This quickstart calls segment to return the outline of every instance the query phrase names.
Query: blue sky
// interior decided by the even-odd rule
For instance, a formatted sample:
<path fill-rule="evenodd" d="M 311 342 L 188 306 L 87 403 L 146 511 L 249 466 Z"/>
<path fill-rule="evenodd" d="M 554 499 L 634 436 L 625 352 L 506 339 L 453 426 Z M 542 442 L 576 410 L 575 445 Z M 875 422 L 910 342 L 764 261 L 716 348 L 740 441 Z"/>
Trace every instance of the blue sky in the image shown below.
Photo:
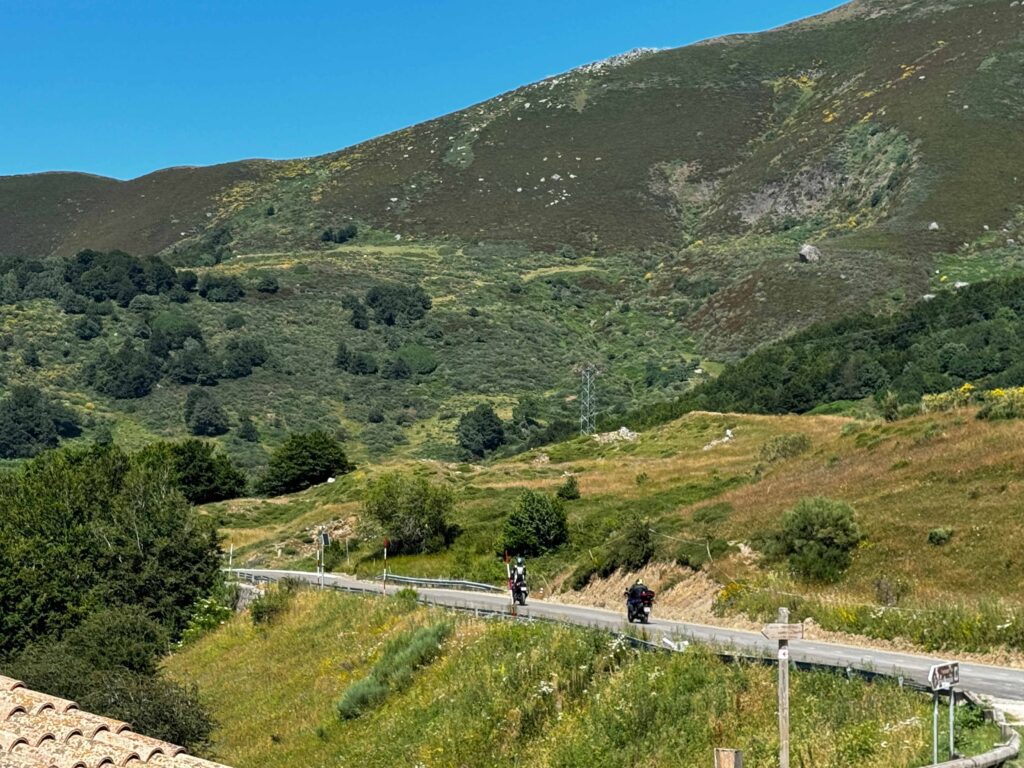
<path fill-rule="evenodd" d="M 765 29 L 831 8 L 839 0 L 675 0 L 590 0 L 584 1 L 414 0 L 294 0 L 290 2 L 169 0 L 0 0 L 0 175 L 71 169 L 127 179 L 166 166 L 209 164 L 251 157 L 286 158 L 321 154 L 452 111 L 544 77 L 636 47 L 673 47 L 720 34 Z"/>

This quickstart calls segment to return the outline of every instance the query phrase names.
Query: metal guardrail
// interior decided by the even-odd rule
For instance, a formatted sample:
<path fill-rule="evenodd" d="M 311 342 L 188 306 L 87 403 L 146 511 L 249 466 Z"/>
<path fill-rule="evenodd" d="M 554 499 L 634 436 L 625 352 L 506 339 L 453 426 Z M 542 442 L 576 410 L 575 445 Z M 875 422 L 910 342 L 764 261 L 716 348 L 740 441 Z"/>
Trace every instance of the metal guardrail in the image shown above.
<path fill-rule="evenodd" d="M 1004 714 L 997 709 L 987 707 L 975 696 L 967 691 L 966 696 L 968 705 L 984 709 L 986 713 L 998 726 L 1005 742 L 978 756 L 961 758 L 933 765 L 927 768 L 997 768 L 1019 758 L 1021 753 L 1021 736 L 1005 722 Z M 425 604 L 471 613 L 479 617 L 559 623 L 557 619 L 510 614 L 506 611 L 439 602 L 421 595 L 419 601 Z M 667 644 L 663 646 L 635 636 L 609 630 L 604 631 L 627 642 L 634 647 L 654 651 L 678 652 L 686 649 L 688 642 L 676 646 Z M 418 583 L 422 586 L 438 586 L 442 584 L 471 584 L 498 592 L 505 591 L 491 585 L 445 580 L 416 579 L 412 577 L 396 577 L 388 573 L 388 580 L 398 583 Z M 381 595 L 376 589 L 328 582 L 324 587 L 332 590 L 351 593 Z M 233 573 L 250 583 L 273 583 L 290 577 L 274 577 L 254 574 L 232 569 Z M 830 665 L 811 662 L 799 662 L 796 666 L 806 669 L 820 668 L 834 671 L 839 668 Z M 724 651 L 716 651 L 717 655 L 730 660 L 743 655 Z M 918 685 L 908 680 L 900 682 L 904 686 L 928 691 L 926 686 Z M 885 676 L 881 673 L 864 673 L 868 677 Z M 847 674 L 857 671 L 847 668 Z"/>
<path fill-rule="evenodd" d="M 407 584 L 416 586 L 455 589 L 474 591 L 502 593 L 508 592 L 506 589 L 488 584 L 470 581 L 447 579 L 434 579 L 403 576 L 387 573 L 387 581 L 399 584 Z M 373 578 L 378 581 L 383 581 L 383 573 Z"/>

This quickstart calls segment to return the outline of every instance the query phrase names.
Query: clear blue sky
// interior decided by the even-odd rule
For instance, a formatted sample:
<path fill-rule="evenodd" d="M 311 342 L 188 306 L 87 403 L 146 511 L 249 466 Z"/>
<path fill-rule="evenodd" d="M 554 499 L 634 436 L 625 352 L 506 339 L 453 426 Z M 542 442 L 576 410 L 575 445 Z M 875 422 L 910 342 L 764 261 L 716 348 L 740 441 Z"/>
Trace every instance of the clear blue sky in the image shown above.
<path fill-rule="evenodd" d="M 127 178 L 172 165 L 208 164 L 252 157 L 286 158 L 321 154 L 446 113 L 553 74 L 637 47 L 674 47 L 719 34 L 761 30 L 825 10 L 840 0 L 547 0 L 297 0 L 274 2 L 255 0 L 0 0 L 0 175 L 51 170 L 74 170 Z"/>

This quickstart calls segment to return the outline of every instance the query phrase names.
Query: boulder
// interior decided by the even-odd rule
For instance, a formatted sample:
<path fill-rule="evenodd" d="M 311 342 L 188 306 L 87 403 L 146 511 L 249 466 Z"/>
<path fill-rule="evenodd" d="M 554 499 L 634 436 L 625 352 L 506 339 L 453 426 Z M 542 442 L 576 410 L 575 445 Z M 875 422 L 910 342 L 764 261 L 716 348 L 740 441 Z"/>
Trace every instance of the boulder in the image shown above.
<path fill-rule="evenodd" d="M 937 231 L 941 228 L 940 227 L 938 223 L 933 221 L 928 227 L 929 231 Z"/>
<path fill-rule="evenodd" d="M 805 244 L 801 248 L 799 252 L 800 261 L 804 263 L 816 263 L 820 261 L 821 257 L 821 252 L 817 247 L 809 244 Z"/>

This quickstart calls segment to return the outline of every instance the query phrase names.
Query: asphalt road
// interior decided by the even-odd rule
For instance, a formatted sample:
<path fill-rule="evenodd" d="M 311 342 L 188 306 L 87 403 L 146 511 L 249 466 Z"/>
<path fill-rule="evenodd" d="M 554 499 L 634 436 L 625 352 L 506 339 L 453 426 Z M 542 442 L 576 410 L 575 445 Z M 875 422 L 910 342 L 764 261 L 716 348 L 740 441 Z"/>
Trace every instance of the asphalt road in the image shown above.
<path fill-rule="evenodd" d="M 813 641 L 790 641 L 790 654 L 793 661 L 876 673 L 925 685 L 931 664 L 957 660 Z M 659 643 L 686 640 L 712 645 L 740 656 L 774 657 L 776 644 L 755 632 L 652 618 L 651 622 L 643 628 L 652 642 Z M 518 615 L 622 632 L 628 626 L 623 613 L 577 605 L 563 604 L 548 600 L 531 600 L 527 606 L 518 608 Z M 970 663 L 961 663 L 959 689 L 1012 701 L 1024 701 L 1024 670 Z M 416 591 L 425 602 L 447 607 L 488 612 L 509 612 L 510 600 L 506 595 L 417 587 Z M 380 594 L 383 586 L 378 582 L 360 581 L 344 575 L 326 574 L 325 585 L 353 591 Z M 235 569 L 237 574 L 276 580 L 287 577 L 317 583 L 316 573 L 282 570 Z M 390 586 L 387 593 L 392 594 L 400 587 Z"/>

